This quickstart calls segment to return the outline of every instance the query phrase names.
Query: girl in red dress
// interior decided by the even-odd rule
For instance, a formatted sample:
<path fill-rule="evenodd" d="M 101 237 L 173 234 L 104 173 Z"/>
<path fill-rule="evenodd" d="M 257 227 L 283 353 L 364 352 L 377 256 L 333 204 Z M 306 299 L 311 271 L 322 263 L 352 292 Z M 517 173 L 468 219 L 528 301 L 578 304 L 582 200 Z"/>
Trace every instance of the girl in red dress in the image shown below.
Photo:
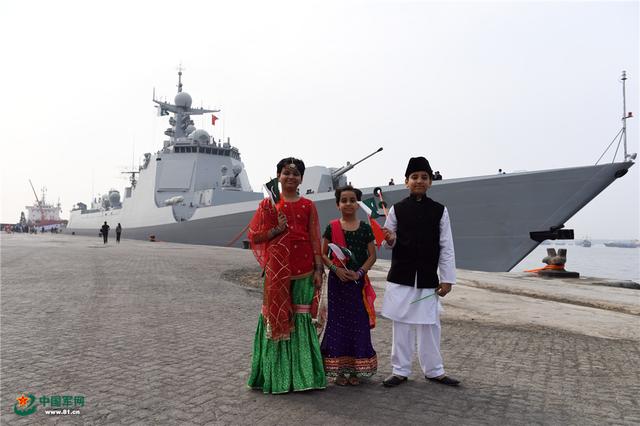
<path fill-rule="evenodd" d="M 326 385 L 322 356 L 316 330 L 312 323 L 311 306 L 317 289 L 321 287 L 324 270 L 320 246 L 320 228 L 316 208 L 311 201 L 298 195 L 297 190 L 303 178 L 305 167 L 301 159 L 287 158 L 280 161 L 277 166 L 277 176 L 282 189 L 280 200 L 276 202 L 269 198 L 261 202 L 249 228 L 249 238 L 255 255 L 265 272 L 263 304 L 254 341 L 251 371 L 247 386 L 261 390 L 265 393 L 282 393 L 315 389 L 324 389 Z"/>

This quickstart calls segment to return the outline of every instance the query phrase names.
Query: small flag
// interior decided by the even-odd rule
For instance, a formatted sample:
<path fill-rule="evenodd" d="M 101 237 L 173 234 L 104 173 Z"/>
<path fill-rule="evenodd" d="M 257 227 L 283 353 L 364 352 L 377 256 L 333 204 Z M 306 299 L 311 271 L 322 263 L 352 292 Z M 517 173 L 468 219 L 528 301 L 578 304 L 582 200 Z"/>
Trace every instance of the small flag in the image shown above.
<path fill-rule="evenodd" d="M 369 215 L 374 219 L 382 215 L 379 214 L 379 209 L 375 199 L 373 198 L 368 198 L 370 199 L 363 200 L 361 203 L 365 204 L 370 212 L 370 213 L 367 214 Z"/>
<path fill-rule="evenodd" d="M 278 182 L 278 178 L 274 178 L 268 182 L 263 185 L 263 191 L 272 201 L 274 205 L 278 203 L 280 199 L 280 194 Z"/>
<path fill-rule="evenodd" d="M 380 248 L 385 238 L 384 232 L 373 216 L 373 213 L 368 204 L 365 203 L 365 201 L 358 201 L 359 204 L 363 210 L 368 216 L 370 225 L 372 229 L 377 247 Z M 371 199 L 375 204 L 375 200 Z"/>
<path fill-rule="evenodd" d="M 346 263 L 348 259 L 353 257 L 353 255 L 351 251 L 347 248 L 341 247 L 334 243 L 329 243 L 328 246 L 334 254 L 341 262 L 346 269 Z"/>
<path fill-rule="evenodd" d="M 214 115 L 211 116 L 212 125 L 215 125 L 215 121 L 218 120 L 218 117 Z"/>

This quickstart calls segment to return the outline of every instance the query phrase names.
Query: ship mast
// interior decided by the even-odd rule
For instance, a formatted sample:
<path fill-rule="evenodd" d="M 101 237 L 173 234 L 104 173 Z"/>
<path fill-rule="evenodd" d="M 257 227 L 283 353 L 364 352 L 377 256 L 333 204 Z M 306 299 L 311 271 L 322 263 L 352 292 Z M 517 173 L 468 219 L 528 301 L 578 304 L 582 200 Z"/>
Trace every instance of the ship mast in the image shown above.
<path fill-rule="evenodd" d="M 623 90 L 623 114 L 622 118 L 623 126 L 623 139 L 624 159 L 626 160 L 628 156 L 627 145 L 626 118 L 627 120 L 626 103 L 626 80 L 627 78 L 626 74 L 626 70 L 623 70 L 621 78 L 622 82 Z"/>
<path fill-rule="evenodd" d="M 626 71 L 623 69 L 621 79 L 623 87 L 623 114 L 622 118 L 623 126 L 621 131 L 622 135 L 624 155 L 624 161 L 633 161 L 637 157 L 637 153 L 629 154 L 627 144 L 627 129 L 626 122 L 628 118 L 633 118 L 633 113 L 626 110 L 626 82 L 627 78 Z"/>

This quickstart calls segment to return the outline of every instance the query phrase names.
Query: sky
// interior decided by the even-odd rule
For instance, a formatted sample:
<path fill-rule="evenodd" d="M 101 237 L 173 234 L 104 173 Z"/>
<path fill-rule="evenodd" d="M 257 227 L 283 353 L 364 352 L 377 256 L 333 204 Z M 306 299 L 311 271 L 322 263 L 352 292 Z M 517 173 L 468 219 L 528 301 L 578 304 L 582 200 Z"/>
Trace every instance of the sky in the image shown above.
<path fill-rule="evenodd" d="M 532 2 L 514 1 L 480 2 L 370 1 L 116 1 L 25 1 L 4 3 L 0 23 L 4 62 L 0 74 L 4 95 L 0 110 L 3 119 L 0 222 L 15 223 L 24 207 L 35 202 L 28 180 L 39 190 L 46 186 L 48 200 L 61 202 L 65 219 L 74 204 L 115 187 L 122 192 L 128 181 L 123 172 L 139 165 L 144 153 L 161 149 L 168 117 L 159 117 L 151 101 L 153 89 L 159 97 L 172 101 L 176 91 L 178 65 L 182 63 L 184 90 L 192 95 L 194 106 L 222 109 L 213 128 L 208 117 L 195 117 L 196 126 L 238 147 L 254 190 L 275 174 L 275 163 L 285 156 L 297 156 L 307 164 L 340 167 L 383 146 L 384 150 L 347 174 L 356 187 L 384 185 L 391 177 L 401 182 L 408 157 L 423 155 L 447 178 L 495 174 L 500 167 L 508 172 L 593 165 L 621 127 L 622 104 L 621 70 L 627 70 L 627 109 L 640 116 L 640 2 Z M 640 238 L 640 177 L 637 165 L 566 223 L 579 236 L 608 239 Z M 628 120 L 628 151 L 639 152 L 638 119 Z M 602 161 L 613 161 L 612 149 Z"/>

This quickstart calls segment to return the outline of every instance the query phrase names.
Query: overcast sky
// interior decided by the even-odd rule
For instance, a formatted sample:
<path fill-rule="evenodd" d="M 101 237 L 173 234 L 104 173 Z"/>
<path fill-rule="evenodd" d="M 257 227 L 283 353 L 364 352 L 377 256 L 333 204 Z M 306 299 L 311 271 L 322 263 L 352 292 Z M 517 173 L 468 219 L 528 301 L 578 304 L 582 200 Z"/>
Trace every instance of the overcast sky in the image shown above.
<path fill-rule="evenodd" d="M 385 150 L 351 172 L 348 179 L 360 187 L 384 184 L 392 177 L 401 181 L 408 157 L 424 154 L 446 178 L 494 174 L 499 167 L 509 171 L 549 169 L 593 164 L 621 127 L 622 106 L 620 72 L 627 69 L 627 107 L 638 114 L 640 32 L 638 2 L 545 2 L 295 1 L 290 2 L 202 1 L 103 1 L 5 1 L 0 21 L 4 58 L 0 73 L 4 96 L 0 109 L 3 122 L 2 143 L 1 222 L 17 222 L 21 211 L 34 202 L 28 179 L 38 188 L 46 185 L 49 201 L 61 201 L 65 219 L 74 204 L 115 187 L 121 191 L 128 181 L 119 173 L 139 163 L 143 153 L 160 150 L 168 120 L 157 116 L 151 100 L 154 86 L 158 95 L 172 101 L 176 91 L 176 67 L 182 62 L 184 90 L 192 95 L 195 106 L 223 109 L 214 129 L 209 118 L 195 118 L 196 124 L 218 137 L 228 137 L 239 148 L 254 190 L 275 173 L 275 163 L 289 154 L 304 159 L 307 165 L 341 166 L 381 147 Z M 592 238 L 639 238 L 639 174 L 637 165 L 577 214 L 567 225 Z M 629 151 L 638 152 L 638 119 L 628 121 Z"/>

